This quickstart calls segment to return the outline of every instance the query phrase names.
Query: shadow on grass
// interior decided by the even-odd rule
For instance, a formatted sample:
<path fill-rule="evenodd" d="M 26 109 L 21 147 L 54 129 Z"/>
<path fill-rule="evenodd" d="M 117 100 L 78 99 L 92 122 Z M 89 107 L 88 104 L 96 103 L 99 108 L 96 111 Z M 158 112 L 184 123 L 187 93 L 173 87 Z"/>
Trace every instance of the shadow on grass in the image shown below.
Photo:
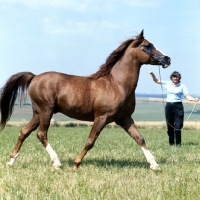
<path fill-rule="evenodd" d="M 117 160 L 113 159 L 111 160 L 93 159 L 83 159 L 82 163 L 79 165 L 83 166 L 87 166 L 92 165 L 98 167 L 109 167 L 122 168 L 126 167 L 143 168 L 149 168 L 149 164 L 148 163 L 144 161 L 144 162 L 137 161 L 123 160 Z M 68 161 L 64 161 L 63 159 L 62 163 L 65 165 L 68 165 L 72 167 L 73 167 L 73 164 L 74 160 L 70 159 Z"/>
<path fill-rule="evenodd" d="M 200 144 L 197 142 L 187 141 L 189 142 L 185 142 L 184 141 L 183 146 L 198 146 Z"/>

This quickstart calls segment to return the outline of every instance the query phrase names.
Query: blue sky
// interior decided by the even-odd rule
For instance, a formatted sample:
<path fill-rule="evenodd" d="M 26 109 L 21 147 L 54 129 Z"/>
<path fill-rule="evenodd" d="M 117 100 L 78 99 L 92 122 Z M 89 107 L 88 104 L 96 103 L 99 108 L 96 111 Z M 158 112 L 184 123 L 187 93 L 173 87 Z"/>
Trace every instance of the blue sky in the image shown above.
<path fill-rule="evenodd" d="M 190 94 L 200 94 L 200 64 L 198 63 L 200 56 L 200 0 L 106 0 L 0 0 L 0 88 L 12 74 L 23 71 L 30 71 L 36 74 L 48 71 L 56 71 L 71 74 L 87 76 L 97 71 L 100 65 L 104 63 L 108 55 L 125 40 L 140 33 L 144 28 L 144 36 L 160 50 L 171 57 L 172 63 L 168 69 L 164 69 L 160 68 L 162 80 L 168 80 L 171 73 L 176 70 L 182 74 L 182 81 L 188 88 Z M 162 93 L 160 85 L 155 84 L 147 73 L 150 69 L 159 77 L 159 66 L 142 65 L 138 86 L 135 92 L 140 93 Z"/>

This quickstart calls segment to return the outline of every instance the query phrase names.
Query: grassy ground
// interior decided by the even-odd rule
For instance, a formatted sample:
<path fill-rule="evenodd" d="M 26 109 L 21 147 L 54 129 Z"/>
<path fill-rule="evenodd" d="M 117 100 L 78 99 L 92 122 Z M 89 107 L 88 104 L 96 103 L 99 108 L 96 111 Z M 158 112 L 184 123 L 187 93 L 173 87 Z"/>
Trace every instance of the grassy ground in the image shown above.
<path fill-rule="evenodd" d="M 162 170 L 159 172 L 154 172 L 149 169 L 149 165 L 146 161 L 140 148 L 121 128 L 105 128 L 96 142 L 94 147 L 85 157 L 80 167 L 76 172 L 72 172 L 73 161 L 83 148 L 90 129 L 89 127 L 51 127 L 49 131 L 49 141 L 61 159 L 62 169 L 57 171 L 52 169 L 50 159 L 46 152 L 36 137 L 35 131 L 25 142 L 20 152 L 19 158 L 13 167 L 6 167 L 5 163 L 9 160 L 9 155 L 13 148 L 19 133 L 21 127 L 6 127 L 0 134 L 0 200 L 14 200 L 30 199 L 55 200 L 105 200 L 129 200 L 152 200 L 150 199 L 166 200 L 170 199 L 177 200 L 199 199 L 200 193 L 200 180 L 199 176 L 200 172 L 200 135 L 199 131 L 193 130 L 183 130 L 183 143 L 182 147 L 175 147 L 168 146 L 166 133 L 165 129 L 146 129 L 140 128 L 140 131 L 144 137 L 149 148 L 155 157 Z"/>

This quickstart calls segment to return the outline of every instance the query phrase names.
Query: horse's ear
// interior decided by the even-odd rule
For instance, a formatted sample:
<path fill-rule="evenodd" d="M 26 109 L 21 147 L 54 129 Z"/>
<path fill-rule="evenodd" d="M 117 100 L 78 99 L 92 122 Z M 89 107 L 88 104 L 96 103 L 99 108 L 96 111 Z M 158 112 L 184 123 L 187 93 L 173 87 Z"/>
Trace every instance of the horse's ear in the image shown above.
<path fill-rule="evenodd" d="M 145 30 L 142 30 L 140 34 L 137 36 L 132 45 L 132 47 L 136 47 L 140 45 L 143 41 L 144 40 L 143 31 Z"/>
<path fill-rule="evenodd" d="M 143 33 L 144 35 L 144 28 L 139 35 L 138 34 L 137 39 L 144 39 Z"/>

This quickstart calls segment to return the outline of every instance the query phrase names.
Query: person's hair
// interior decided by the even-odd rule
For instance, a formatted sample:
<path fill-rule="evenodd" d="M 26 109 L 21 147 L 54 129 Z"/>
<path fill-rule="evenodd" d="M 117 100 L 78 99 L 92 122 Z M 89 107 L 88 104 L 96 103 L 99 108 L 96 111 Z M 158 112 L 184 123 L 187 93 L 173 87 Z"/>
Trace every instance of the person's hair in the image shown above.
<path fill-rule="evenodd" d="M 170 77 L 171 81 L 173 76 L 174 78 L 174 76 L 179 78 L 179 82 L 181 79 L 181 74 L 179 72 L 175 71 L 170 75 Z"/>

